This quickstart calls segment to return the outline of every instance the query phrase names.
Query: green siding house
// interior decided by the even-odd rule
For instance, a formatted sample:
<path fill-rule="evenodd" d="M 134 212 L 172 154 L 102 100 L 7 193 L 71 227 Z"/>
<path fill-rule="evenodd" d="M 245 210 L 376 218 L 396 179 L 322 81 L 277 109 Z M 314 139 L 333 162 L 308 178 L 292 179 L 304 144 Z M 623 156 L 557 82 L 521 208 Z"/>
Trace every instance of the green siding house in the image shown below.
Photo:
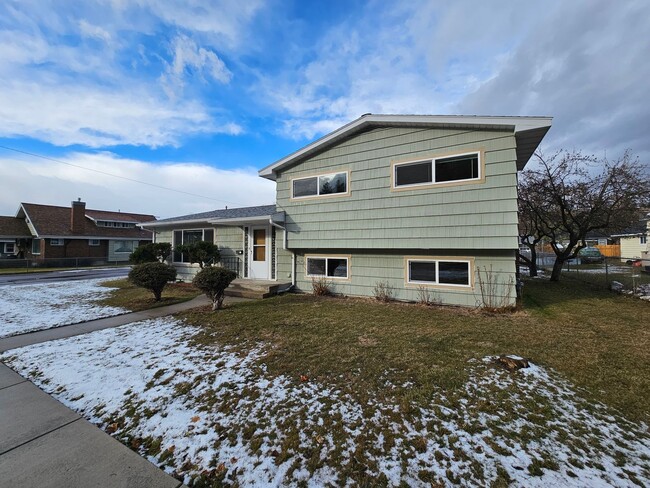
<path fill-rule="evenodd" d="M 223 210 L 162 220 L 145 225 L 156 232 L 156 239 L 178 244 L 197 239 L 214 240 L 222 249 L 223 263 L 236 268 L 242 279 L 276 281 L 297 291 L 311 292 L 312 280 L 326 278 L 335 293 L 356 296 L 372 296 L 379 282 L 392 288 L 395 299 L 418 300 L 424 292 L 441 303 L 469 306 L 483 305 L 486 292 L 495 303 L 512 304 L 515 300 L 515 257 L 518 246 L 517 211 L 517 171 L 522 170 L 550 127 L 551 117 L 503 117 L 386 115 L 367 114 L 259 171 L 260 176 L 277 182 L 277 205 Z M 192 274 L 195 270 L 176 255 L 174 259 L 182 273 Z"/>

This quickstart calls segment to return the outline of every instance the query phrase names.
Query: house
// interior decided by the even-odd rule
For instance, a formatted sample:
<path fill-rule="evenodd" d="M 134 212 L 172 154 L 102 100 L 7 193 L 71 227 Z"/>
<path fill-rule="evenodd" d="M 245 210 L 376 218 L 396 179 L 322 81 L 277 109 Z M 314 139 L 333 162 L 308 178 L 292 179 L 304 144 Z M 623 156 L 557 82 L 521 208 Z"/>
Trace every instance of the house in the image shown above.
<path fill-rule="evenodd" d="M 5 256 L 22 254 L 24 258 L 46 262 L 51 262 L 56 259 L 62 260 L 68 258 L 90 258 L 96 261 L 114 262 L 127 261 L 134 248 L 143 243 L 152 242 L 151 232 L 138 227 L 141 222 L 156 220 L 154 215 L 86 209 L 86 203 L 79 200 L 72 202 L 71 207 L 65 207 L 27 203 L 21 203 L 15 217 L 4 216 L 0 218 L 0 242 L 4 243 Z"/>
<path fill-rule="evenodd" d="M 260 176 L 276 182 L 276 205 L 220 210 L 162 220 L 142 225 L 155 231 L 155 240 L 179 244 L 201 239 L 215 242 L 242 277 L 251 280 L 273 280 L 307 293 L 312 290 L 312 279 L 326 279 L 335 293 L 358 296 L 371 296 L 379 283 L 392 287 L 395 299 L 414 300 L 424 291 L 443 303 L 471 306 L 481 303 L 481 292 L 506 304 L 515 303 L 515 257 L 518 246 L 517 171 L 522 170 L 552 124 L 550 117 L 508 117 L 377 115 L 367 114 L 259 171 Z M 181 275 L 190 276 L 196 270 L 177 254 L 172 258 Z"/>
<path fill-rule="evenodd" d="M 613 238 L 618 238 L 620 243 L 620 253 L 621 261 L 626 261 L 640 259 L 644 252 L 650 251 L 648 240 L 650 232 L 650 214 L 644 219 L 640 220 L 637 224 L 617 234 L 610 236 Z"/>

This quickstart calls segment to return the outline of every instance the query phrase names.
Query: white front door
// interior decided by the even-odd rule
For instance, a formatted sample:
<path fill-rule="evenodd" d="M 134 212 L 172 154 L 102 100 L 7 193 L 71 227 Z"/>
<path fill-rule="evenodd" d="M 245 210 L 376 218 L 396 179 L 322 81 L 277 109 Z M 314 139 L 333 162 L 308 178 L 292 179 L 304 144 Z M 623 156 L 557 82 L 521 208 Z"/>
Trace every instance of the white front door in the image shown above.
<path fill-rule="evenodd" d="M 265 280 L 269 280 L 270 255 L 269 234 L 269 230 L 268 226 L 260 226 L 258 227 L 250 227 L 249 244 L 249 277 L 253 279 Z"/>

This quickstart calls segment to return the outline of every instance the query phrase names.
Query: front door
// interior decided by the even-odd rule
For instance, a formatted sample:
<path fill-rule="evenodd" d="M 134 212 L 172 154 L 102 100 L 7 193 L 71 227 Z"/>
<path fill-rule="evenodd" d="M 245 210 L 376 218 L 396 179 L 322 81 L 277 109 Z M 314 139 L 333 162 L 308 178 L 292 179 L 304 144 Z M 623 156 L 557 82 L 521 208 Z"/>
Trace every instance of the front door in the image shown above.
<path fill-rule="evenodd" d="M 249 277 L 253 279 L 266 280 L 269 278 L 269 258 L 270 252 L 268 244 L 268 227 L 250 227 L 250 236 L 249 263 L 250 268 Z"/>

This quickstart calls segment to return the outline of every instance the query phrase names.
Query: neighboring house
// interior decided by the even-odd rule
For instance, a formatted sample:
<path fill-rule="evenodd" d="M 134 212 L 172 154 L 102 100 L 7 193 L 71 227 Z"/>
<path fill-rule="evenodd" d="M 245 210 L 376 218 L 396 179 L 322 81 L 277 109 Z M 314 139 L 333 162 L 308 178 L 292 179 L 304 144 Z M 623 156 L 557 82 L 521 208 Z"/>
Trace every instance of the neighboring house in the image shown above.
<path fill-rule="evenodd" d="M 613 238 L 618 238 L 620 243 L 620 252 L 621 260 L 624 261 L 641 258 L 644 252 L 650 251 L 648 236 L 650 235 L 650 217 L 642 220 L 635 225 L 617 234 L 610 236 Z"/>
<path fill-rule="evenodd" d="M 6 216 L 0 216 L 0 259 L 5 258 L 11 258 L 16 256 L 18 252 L 17 241 L 29 239 L 31 238 L 31 234 L 27 225 L 24 219 L 18 219 L 14 217 Z"/>
<path fill-rule="evenodd" d="M 43 260 L 70 258 L 93 258 L 112 262 L 127 261 L 134 248 L 143 243 L 152 242 L 151 232 L 138 227 L 142 222 L 155 220 L 153 215 L 85 209 L 85 202 L 75 200 L 70 207 L 64 207 L 27 203 L 21 203 L 15 217 L 0 217 L 0 242 L 4 242 L 4 249 L 13 249 L 13 254 L 17 254 L 21 249 L 26 259 Z"/>
<path fill-rule="evenodd" d="M 395 299 L 417 300 L 423 289 L 429 291 L 433 298 L 444 303 L 474 306 L 481 301 L 480 280 L 485 292 L 508 304 L 515 303 L 515 256 L 518 248 L 517 171 L 522 170 L 550 127 L 550 117 L 408 116 L 367 114 L 259 171 L 260 176 L 277 182 L 277 205 L 221 210 L 143 224 L 156 232 L 155 240 L 177 244 L 202 239 L 218 243 L 225 257 L 236 260 L 240 276 L 253 280 L 274 280 L 291 283 L 297 291 L 311 291 L 313 279 L 325 278 L 337 294 L 373 297 L 374 289 L 381 281 L 393 288 Z M 172 260 L 184 274 L 195 272 L 177 253 Z"/>

